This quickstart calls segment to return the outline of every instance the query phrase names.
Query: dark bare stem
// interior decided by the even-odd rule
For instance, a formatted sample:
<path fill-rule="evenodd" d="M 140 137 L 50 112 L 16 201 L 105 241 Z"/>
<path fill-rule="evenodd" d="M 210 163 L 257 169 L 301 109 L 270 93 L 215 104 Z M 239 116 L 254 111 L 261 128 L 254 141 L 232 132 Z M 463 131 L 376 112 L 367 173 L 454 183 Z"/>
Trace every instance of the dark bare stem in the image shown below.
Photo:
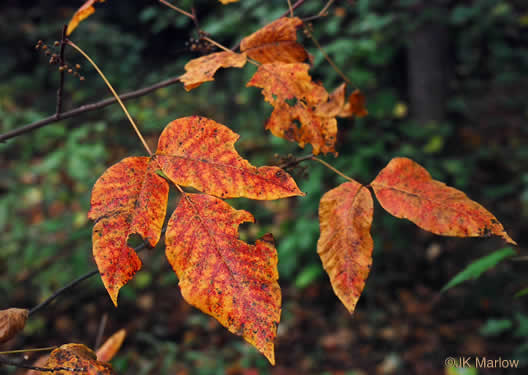
<path fill-rule="evenodd" d="M 327 61 L 332 67 L 341 77 L 348 85 L 354 87 L 352 83 L 348 78 L 342 71 L 333 61 L 324 50 L 312 33 L 310 31 L 309 36 L 313 42 L 322 54 Z"/>
<path fill-rule="evenodd" d="M 63 92 L 64 84 L 65 70 L 60 70 L 59 82 L 59 86 L 57 90 L 56 108 L 56 112 L 55 116 L 58 121 L 61 117 Z M 59 57 L 59 65 L 61 68 L 64 64 L 64 53 L 66 44 L 66 35 L 67 25 L 64 24 L 61 37 Z"/>
<path fill-rule="evenodd" d="M 0 135 L 0 142 L 3 142 L 11 138 L 33 131 L 49 124 L 80 115 L 84 113 L 94 111 L 108 106 L 117 102 L 116 98 L 112 97 L 94 103 L 86 104 L 66 112 L 61 113 L 59 120 L 56 115 L 53 115 L 38 121 L 18 128 Z M 156 83 L 156 84 L 120 95 L 121 100 L 123 101 L 143 96 L 148 94 L 154 91 L 174 84 L 180 81 L 180 77 L 175 77 Z"/>
<path fill-rule="evenodd" d="M 278 166 L 278 167 L 282 169 L 291 167 L 300 163 L 300 162 L 312 159 L 314 155 L 312 153 L 305 156 L 294 159 L 296 160 L 289 161 Z"/>
<path fill-rule="evenodd" d="M 96 269 L 83 275 L 72 281 L 58 290 L 49 297 L 46 300 L 32 308 L 29 312 L 29 316 L 42 309 L 48 305 L 56 298 L 70 289 L 71 289 L 85 280 L 90 278 L 100 272 Z M 149 247 L 147 243 L 143 243 L 134 248 L 135 251 L 138 252 L 148 247 Z M 165 232 L 165 228 L 162 231 L 163 234 Z"/>
<path fill-rule="evenodd" d="M 96 338 L 94 347 L 96 350 L 100 348 L 101 345 L 104 332 L 108 319 L 108 315 L 106 312 L 101 319 L 98 330 Z"/>
<path fill-rule="evenodd" d="M 325 17 L 329 14 L 327 12 L 331 5 L 333 4 L 335 0 L 329 0 L 327 3 L 320 12 L 316 15 L 303 19 L 303 22 L 307 22 L 312 21 L 319 18 Z"/>
<path fill-rule="evenodd" d="M 36 371 L 47 372 L 63 371 L 76 372 L 83 372 L 87 371 L 83 368 L 56 367 L 51 368 L 31 366 L 22 362 L 13 360 L 0 356 L 0 363 L 6 365 L 13 366 L 19 368 L 27 369 Z"/>

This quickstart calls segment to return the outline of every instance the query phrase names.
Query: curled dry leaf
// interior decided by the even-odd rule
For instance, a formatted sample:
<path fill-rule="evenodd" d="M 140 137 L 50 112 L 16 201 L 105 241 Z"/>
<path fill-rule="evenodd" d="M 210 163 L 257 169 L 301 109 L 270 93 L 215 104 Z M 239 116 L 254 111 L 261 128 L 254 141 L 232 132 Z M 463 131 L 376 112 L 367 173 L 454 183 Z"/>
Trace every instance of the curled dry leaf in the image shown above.
<path fill-rule="evenodd" d="M 108 375 L 115 374 L 110 364 L 98 361 L 95 353 L 85 345 L 72 343 L 63 345 L 52 351 L 45 366 L 48 368 L 58 368 L 59 370 L 52 372 L 56 375 L 71 375 L 75 374 L 90 375 Z"/>
<path fill-rule="evenodd" d="M 241 41 L 240 50 L 247 53 L 249 57 L 263 64 L 277 62 L 292 63 L 305 61 L 308 57 L 308 54 L 302 45 L 297 42 L 297 30 L 303 23 L 301 19 L 297 18 L 283 17 L 265 26 L 256 32 L 245 38 Z"/>
<path fill-rule="evenodd" d="M 124 340 L 126 336 L 126 329 L 121 329 L 115 333 L 104 342 L 98 350 L 97 348 L 96 356 L 98 361 L 105 362 L 109 362 L 117 353 L 121 347 Z"/>
<path fill-rule="evenodd" d="M 234 143 L 238 140 L 239 136 L 225 126 L 207 118 L 193 116 L 176 120 L 168 124 L 160 136 L 155 158 L 168 178 L 176 184 L 184 186 L 190 186 L 202 192 L 224 198 L 243 197 L 252 199 L 265 200 L 276 199 L 304 194 L 299 190 L 294 180 L 288 174 L 278 167 L 264 167 L 256 168 L 238 154 L 234 147 Z"/>
<path fill-rule="evenodd" d="M 466 194 L 439 181 L 433 180 L 429 173 L 422 166 L 407 158 L 393 158 L 371 183 L 377 198 L 383 208 L 396 217 L 410 220 L 421 228 L 436 234 L 449 236 L 472 237 L 496 235 L 501 237 L 511 244 L 516 244 L 505 231 L 501 223 L 488 211 L 478 203 L 469 199 Z"/>
<path fill-rule="evenodd" d="M 274 63 L 261 65 L 246 86 L 262 87 L 262 93 L 266 101 L 274 106 L 274 110 L 266 125 L 266 129 L 270 130 L 274 135 L 298 143 L 300 147 L 304 147 L 307 143 L 312 144 L 314 154 L 334 152 L 337 132 L 337 122 L 335 117 L 324 115 L 316 109 L 328 101 L 329 95 L 322 85 L 314 83 L 308 73 L 309 65 L 298 63 L 294 64 Z M 296 126 L 300 122 L 300 127 Z"/>
<path fill-rule="evenodd" d="M 78 24 L 91 15 L 95 12 L 94 4 L 98 2 L 102 3 L 106 0 L 88 0 L 75 12 L 67 27 L 66 35 L 70 35 L 74 31 Z"/>
<path fill-rule="evenodd" d="M 354 116 L 359 118 L 364 117 L 368 114 L 368 112 L 365 106 L 365 98 L 363 94 L 359 90 L 355 90 L 349 97 L 347 102 L 343 108 L 343 110 L 337 115 L 340 117 L 350 117 Z"/>
<path fill-rule="evenodd" d="M 367 188 L 356 182 L 346 182 L 324 194 L 319 204 L 320 236 L 317 246 L 317 251 L 320 256 L 324 268 L 328 274 L 334 291 L 350 313 L 352 313 L 361 294 L 368 276 L 372 262 L 373 241 L 370 232 L 373 214 L 373 201 L 370 193 Z"/>
<path fill-rule="evenodd" d="M 185 66 L 186 73 L 179 78 L 184 84 L 184 88 L 188 91 L 199 86 L 205 82 L 214 80 L 214 76 L 217 70 L 221 68 L 227 68 L 232 67 L 241 68 L 246 64 L 247 58 L 246 53 L 238 54 L 239 53 L 224 51 L 226 52 L 217 52 L 189 61 Z"/>
<path fill-rule="evenodd" d="M 234 209 L 225 202 L 215 197 L 199 194 L 186 194 L 181 199 L 168 224 L 166 235 L 166 254 L 169 262 L 178 276 L 182 295 L 186 301 L 216 319 L 231 332 L 241 336 L 260 351 L 274 364 L 274 341 L 280 317 L 281 292 L 278 284 L 277 255 L 271 235 L 265 236 L 254 245 L 250 245 L 238 239 L 238 226 L 244 222 L 253 222 L 253 216 L 246 211 Z"/>
<path fill-rule="evenodd" d="M 141 267 L 141 261 L 134 250 L 128 246 L 127 241 L 130 235 L 136 233 L 142 236 L 151 246 L 155 246 L 159 240 L 166 212 L 169 187 L 167 182 L 155 172 L 160 169 L 156 162 L 147 157 L 129 157 L 110 167 L 104 173 L 96 182 L 93 189 L 91 199 L 91 208 L 88 214 L 89 218 L 96 221 L 93 230 L 93 254 L 104 284 L 112 300 L 116 306 L 119 289 L 128 282 Z"/>
<path fill-rule="evenodd" d="M 8 308 L 10 309 L 0 310 L 0 343 L 6 342 L 12 338 L 20 331 L 24 328 L 29 312 L 27 309 L 15 308 Z"/>

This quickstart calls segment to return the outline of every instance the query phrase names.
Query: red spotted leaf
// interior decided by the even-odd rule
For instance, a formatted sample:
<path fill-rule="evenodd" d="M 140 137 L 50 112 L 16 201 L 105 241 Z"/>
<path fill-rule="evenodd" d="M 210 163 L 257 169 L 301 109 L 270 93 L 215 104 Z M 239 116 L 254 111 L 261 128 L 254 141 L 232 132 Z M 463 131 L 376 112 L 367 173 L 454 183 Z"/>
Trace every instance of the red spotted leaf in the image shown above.
<path fill-rule="evenodd" d="M 214 76 L 217 70 L 221 68 L 227 68 L 232 67 L 241 68 L 246 64 L 247 58 L 245 53 L 241 54 L 226 51 L 214 53 L 189 61 L 185 66 L 186 73 L 179 78 L 184 84 L 184 88 L 188 91 L 201 85 L 202 83 L 214 80 Z"/>
<path fill-rule="evenodd" d="M 57 369 L 58 370 L 51 372 L 56 375 L 70 375 L 74 374 L 93 375 L 108 375 L 115 374 L 110 364 L 97 360 L 96 354 L 90 349 L 84 345 L 72 343 L 63 345 L 52 351 L 44 367 L 47 368 Z"/>
<path fill-rule="evenodd" d="M 207 118 L 193 116 L 175 120 L 167 125 L 160 137 L 156 154 L 156 159 L 167 177 L 176 184 L 184 186 L 190 186 L 202 192 L 223 198 L 244 197 L 253 199 L 264 200 L 276 199 L 298 195 L 304 195 L 298 188 L 295 182 L 288 174 L 278 167 L 254 167 L 236 152 L 234 145 L 239 136 L 225 126 Z"/>
<path fill-rule="evenodd" d="M 129 236 L 136 233 L 142 236 L 151 246 L 155 246 L 159 240 L 165 215 L 169 189 L 168 183 L 155 172 L 160 169 L 156 162 L 146 157 L 129 157 L 107 169 L 94 186 L 91 199 L 91 208 L 88 215 L 90 219 L 96 220 L 93 230 L 93 254 L 104 284 L 113 302 L 117 307 L 117 296 L 120 288 L 128 282 L 141 267 L 141 261 L 135 252 L 127 243 Z"/>
<path fill-rule="evenodd" d="M 334 291 L 350 313 L 352 313 L 361 294 L 368 276 L 372 262 L 373 241 L 370 232 L 373 214 L 373 201 L 370 193 L 367 188 L 356 182 L 346 182 L 324 194 L 319 204 L 320 236 L 317 246 L 317 251 L 320 256 L 324 268 L 328 274 Z"/>
<path fill-rule="evenodd" d="M 98 2 L 102 3 L 106 0 L 88 0 L 76 11 L 69 23 L 67 28 L 66 35 L 70 36 L 69 35 L 77 28 L 78 24 L 91 15 L 95 12 L 94 4 Z"/>
<path fill-rule="evenodd" d="M 277 255 L 271 235 L 266 236 L 254 245 L 250 245 L 238 239 L 238 226 L 242 223 L 254 220 L 251 214 L 242 210 L 236 210 L 220 199 L 211 196 L 199 194 L 185 194 L 170 219 L 166 234 L 166 254 L 169 262 L 178 276 L 182 295 L 187 302 L 215 318 L 231 332 L 241 336 L 260 351 L 274 364 L 274 341 L 280 317 L 281 292 L 278 284 Z"/>
<path fill-rule="evenodd" d="M 265 26 L 261 29 L 242 40 L 240 47 L 241 51 L 246 52 L 248 56 L 262 64 L 277 62 L 292 63 L 305 61 L 309 56 L 302 45 L 297 42 L 297 29 L 303 24 L 302 20 L 296 17 L 293 18 L 283 17 Z"/>
<path fill-rule="evenodd" d="M 270 130 L 274 135 L 298 143 L 301 148 L 308 143 L 312 145 L 314 154 L 334 152 L 337 132 L 337 122 L 335 117 L 329 116 L 317 109 L 323 104 L 328 102 L 329 95 L 322 85 L 312 82 L 311 77 L 308 73 L 309 65 L 299 63 L 293 64 L 276 63 L 261 65 L 246 86 L 262 87 L 262 93 L 266 101 L 274 106 L 274 110 L 266 125 L 266 129 Z"/>
<path fill-rule="evenodd" d="M 464 193 L 441 182 L 432 179 L 430 175 L 422 166 L 407 158 L 394 158 L 378 175 L 371 184 L 378 200 L 384 209 L 396 217 L 410 220 L 421 228 L 436 234 L 449 236 L 472 237 L 496 235 L 504 238 L 509 243 L 516 244 L 508 235 L 501 224 L 492 214 L 479 204 L 469 199 Z"/>

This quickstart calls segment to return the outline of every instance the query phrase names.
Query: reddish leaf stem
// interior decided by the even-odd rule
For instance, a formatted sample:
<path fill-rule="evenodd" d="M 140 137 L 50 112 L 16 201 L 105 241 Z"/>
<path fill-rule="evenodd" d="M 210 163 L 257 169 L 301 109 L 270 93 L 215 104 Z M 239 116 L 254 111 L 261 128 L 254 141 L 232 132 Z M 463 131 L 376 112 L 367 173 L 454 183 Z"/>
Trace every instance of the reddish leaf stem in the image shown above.
<path fill-rule="evenodd" d="M 354 180 L 337 169 L 332 166 L 328 163 L 314 156 L 312 156 L 311 159 L 320 163 L 334 172 L 344 178 L 352 182 L 354 182 Z"/>

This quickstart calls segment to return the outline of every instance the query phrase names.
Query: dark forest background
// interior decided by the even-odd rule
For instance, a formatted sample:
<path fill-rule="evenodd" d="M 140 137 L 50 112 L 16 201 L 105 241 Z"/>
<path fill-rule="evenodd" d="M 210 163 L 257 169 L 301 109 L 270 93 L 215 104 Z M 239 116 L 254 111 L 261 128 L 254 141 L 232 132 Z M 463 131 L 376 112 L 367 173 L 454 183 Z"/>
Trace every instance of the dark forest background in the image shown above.
<path fill-rule="evenodd" d="M 473 239 L 444 238 L 422 231 L 409 222 L 393 219 L 376 205 L 372 233 L 375 244 L 373 267 L 355 313 L 351 317 L 335 297 L 315 250 L 319 231 L 317 208 L 321 195 L 344 180 L 319 165 L 307 162 L 292 172 L 307 197 L 269 202 L 233 200 L 232 205 L 252 211 L 258 224 L 242 226 L 242 238 L 252 241 L 260 234 L 272 231 L 277 239 L 283 307 L 276 348 L 277 366 L 272 369 L 262 355 L 182 300 L 175 277 L 164 257 L 163 240 L 156 250 L 141 253 L 145 266 L 121 292 L 119 309 L 114 308 L 99 278 L 90 279 L 30 319 L 22 335 L 2 346 L 0 350 L 80 342 L 93 347 L 102 318 L 108 316 L 105 337 L 123 327 L 129 332 L 123 348 L 112 364 L 122 374 L 430 374 L 486 374 L 521 373 L 525 370 L 478 369 L 461 371 L 443 369 L 445 357 L 466 355 L 520 359 L 523 366 L 528 366 L 528 297 L 515 295 L 528 286 L 525 252 L 528 239 L 528 7 L 525 0 L 432 0 L 343 0 L 334 2 L 327 17 L 313 21 L 313 32 L 329 55 L 366 97 L 369 117 L 339 122 L 338 159 L 328 155 L 325 159 L 360 182 L 368 183 L 393 156 L 408 156 L 427 168 L 435 178 L 461 190 L 493 212 L 520 246 L 518 256 L 498 264 L 475 281 L 466 282 L 440 294 L 442 287 L 472 261 L 505 247 L 499 238 Z M 95 267 L 91 254 L 91 224 L 87 218 L 91 187 L 105 168 L 129 155 L 143 155 L 142 148 L 121 110 L 114 105 L 0 143 L 0 308 L 34 306 L 64 284 Z M 110 1 L 96 6 L 97 12 L 78 27 L 71 37 L 98 63 L 120 94 L 184 73 L 185 62 L 201 54 L 188 48 L 197 35 L 191 20 L 154 1 Z M 3 0 L 0 4 L 0 134 L 53 114 L 59 73 L 34 46 L 39 39 L 51 45 L 82 1 L 64 0 L 23 1 Z M 263 101 L 259 89 L 244 87 L 255 69 L 250 64 L 243 70 L 219 71 L 215 81 L 187 93 L 179 83 L 125 103 L 152 144 L 169 120 L 198 113 L 227 125 L 242 136 L 236 148 L 256 166 L 281 162 L 274 154 L 303 156 L 311 151 L 272 136 L 263 128 L 272 108 Z M 242 38 L 286 12 L 287 0 L 245 0 L 225 6 L 214 0 L 174 1 L 183 10 L 195 7 L 202 29 L 224 45 L 233 46 Z M 70 48 L 65 53 L 71 64 L 80 63 L 84 82 L 67 74 L 65 85 L 64 110 L 109 97 L 106 87 L 93 70 Z M 311 74 L 331 91 L 342 81 L 307 37 L 298 35 L 314 58 Z M 303 18 L 316 14 L 327 1 L 307 0 L 294 14 Z M 0 373 L 13 373 L 5 366 Z"/>

